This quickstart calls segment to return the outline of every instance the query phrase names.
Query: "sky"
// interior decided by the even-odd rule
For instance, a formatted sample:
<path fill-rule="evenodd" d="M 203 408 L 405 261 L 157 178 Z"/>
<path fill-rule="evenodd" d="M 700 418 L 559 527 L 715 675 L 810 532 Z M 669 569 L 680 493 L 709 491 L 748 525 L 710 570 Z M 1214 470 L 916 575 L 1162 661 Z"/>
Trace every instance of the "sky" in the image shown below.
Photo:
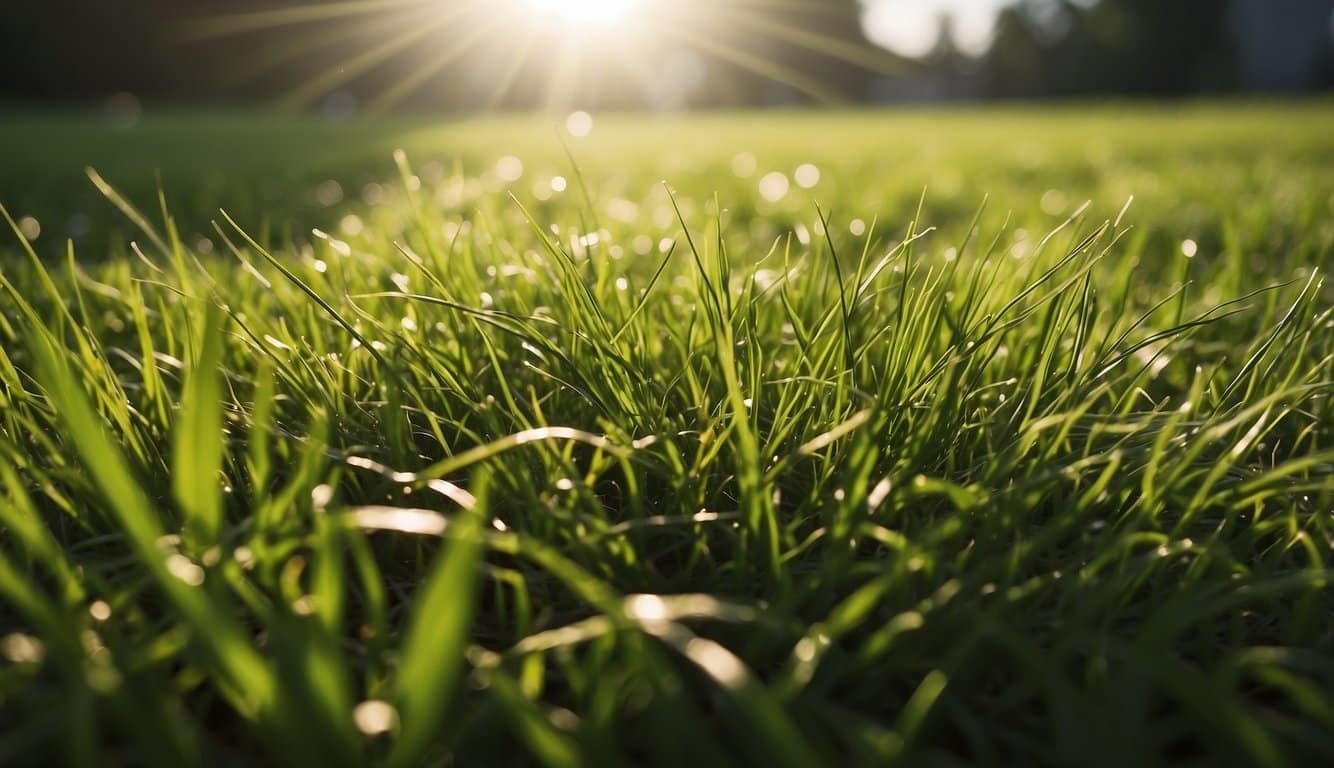
<path fill-rule="evenodd" d="M 993 26 L 999 11 L 1014 0 L 862 0 L 865 7 L 863 21 L 868 37 L 874 42 L 902 55 L 917 57 L 929 52 L 936 42 L 938 31 L 938 19 L 941 13 L 951 13 L 954 18 L 955 41 L 965 53 L 982 54 L 988 47 Z"/>

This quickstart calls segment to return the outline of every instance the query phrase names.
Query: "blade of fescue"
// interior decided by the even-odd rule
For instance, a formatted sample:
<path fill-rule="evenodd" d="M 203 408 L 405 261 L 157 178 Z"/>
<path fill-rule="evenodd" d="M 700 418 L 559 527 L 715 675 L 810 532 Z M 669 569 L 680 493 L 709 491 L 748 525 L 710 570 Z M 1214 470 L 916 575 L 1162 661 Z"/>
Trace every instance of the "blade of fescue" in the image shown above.
<path fill-rule="evenodd" d="M 475 503 L 456 518 L 450 538 L 418 593 L 406 633 L 396 685 L 403 729 L 389 757 L 389 765 L 402 766 L 416 764 L 442 726 L 442 720 L 463 676 L 464 656 L 476 603 L 478 566 L 483 552 L 481 523 L 487 504 L 488 472 L 481 468 L 473 474 Z"/>
<path fill-rule="evenodd" d="M 76 451 L 140 561 L 192 631 L 194 639 L 221 678 L 222 687 L 239 711 L 253 716 L 274 708 L 279 694 L 272 673 L 235 620 L 202 589 L 181 579 L 168 566 L 168 555 L 158 544 L 165 532 L 149 500 L 135 478 L 68 365 L 46 341 L 29 336 L 28 345 L 34 357 L 37 376 Z"/>
<path fill-rule="evenodd" d="M 210 302 L 207 306 L 198 356 L 187 375 L 177 422 L 174 429 L 173 462 L 173 489 L 177 502 L 185 513 L 187 533 L 203 549 L 217 542 L 223 523 L 223 502 L 219 479 L 224 454 L 222 372 L 222 312 Z"/>

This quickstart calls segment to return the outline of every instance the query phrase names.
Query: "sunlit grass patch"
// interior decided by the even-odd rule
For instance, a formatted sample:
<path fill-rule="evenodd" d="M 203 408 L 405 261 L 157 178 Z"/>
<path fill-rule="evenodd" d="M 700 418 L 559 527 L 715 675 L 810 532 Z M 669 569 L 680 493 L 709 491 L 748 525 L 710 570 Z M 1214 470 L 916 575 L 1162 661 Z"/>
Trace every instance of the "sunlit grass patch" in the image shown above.
<path fill-rule="evenodd" d="M 274 181 L 277 192 L 326 196 L 264 214 L 182 212 L 96 177 L 135 232 L 97 252 L 24 233 L 18 210 L 0 274 L 0 715 L 4 763 L 56 754 L 77 762 L 207 762 L 619 764 L 1153 763 L 1174 760 L 1310 764 L 1334 758 L 1330 565 L 1334 500 L 1334 314 L 1324 273 L 1331 261 L 1329 139 L 1302 130 L 1285 149 L 1265 145 L 1267 119 L 1217 110 L 1173 134 L 1158 114 L 1139 114 L 1118 135 L 1093 118 L 1007 115 L 982 129 L 950 116 L 799 118 L 781 130 L 752 117 L 679 123 L 684 149 L 630 120 L 599 119 L 567 157 L 529 150 L 522 122 L 462 129 L 458 162 L 425 135 L 381 156 L 379 177 Z M 944 153 L 894 177 L 886 135 Z M 1082 205 L 1085 191 L 1124 194 Z"/>

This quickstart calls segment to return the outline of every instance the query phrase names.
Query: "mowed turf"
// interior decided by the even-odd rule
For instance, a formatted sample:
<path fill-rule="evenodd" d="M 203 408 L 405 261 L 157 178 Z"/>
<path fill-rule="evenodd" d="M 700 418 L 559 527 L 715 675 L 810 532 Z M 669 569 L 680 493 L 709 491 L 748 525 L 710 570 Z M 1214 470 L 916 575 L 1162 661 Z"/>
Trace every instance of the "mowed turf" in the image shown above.
<path fill-rule="evenodd" d="M 0 197 L 14 226 L 0 254 L 0 764 L 411 765 L 1310 765 L 1334 762 L 1334 288 L 1334 106 L 1314 103 L 602 117 L 573 137 L 561 118 L 405 119 L 333 123 L 263 114 L 177 113 L 118 131 L 90 117 L 20 114 L 0 120 Z"/>

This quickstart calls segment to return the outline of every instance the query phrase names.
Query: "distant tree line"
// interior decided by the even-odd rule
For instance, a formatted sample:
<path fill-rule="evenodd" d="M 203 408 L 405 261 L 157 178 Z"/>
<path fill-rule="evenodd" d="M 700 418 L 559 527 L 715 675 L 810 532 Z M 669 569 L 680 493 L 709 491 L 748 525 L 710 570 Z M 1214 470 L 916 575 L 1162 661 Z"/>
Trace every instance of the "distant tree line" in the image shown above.
<path fill-rule="evenodd" d="M 1005 10 L 998 21 L 992 46 L 982 61 L 984 94 L 1005 97 L 1062 97 L 1082 95 L 1139 95 L 1160 96 L 1228 92 L 1260 87 L 1291 90 L 1328 88 L 1331 84 L 1330 25 L 1334 0 L 1111 0 L 1093 4 L 1063 0 L 1024 0 Z M 1249 78 L 1254 57 L 1267 58 L 1270 65 L 1285 56 L 1293 60 L 1274 82 L 1256 83 Z M 1256 38 L 1267 33 L 1273 40 Z M 1257 43 L 1268 49 L 1254 50 Z"/>
<path fill-rule="evenodd" d="M 858 0 L 716 0 L 682 12 L 679 33 L 647 45 L 637 56 L 641 70 L 635 73 L 612 58 L 585 57 L 565 97 L 602 106 L 727 106 L 833 100 L 1063 97 L 1111 94 L 1163 96 L 1285 86 L 1294 71 L 1309 70 L 1297 87 L 1328 88 L 1332 80 L 1329 20 L 1334 0 L 1020 0 L 1000 15 L 991 49 L 978 59 L 961 55 L 953 45 L 946 19 L 935 51 L 920 61 L 908 61 L 871 47 L 860 30 Z M 312 0 L 45 0 L 10 3 L 0 15 L 0 102 L 91 102 L 122 91 L 157 103 L 265 102 L 297 94 L 313 105 L 332 94 L 359 104 L 391 93 L 394 105 L 420 108 L 533 107 L 552 97 L 554 63 L 541 56 L 514 57 L 513 29 L 478 30 L 474 50 L 448 61 L 439 52 L 472 33 L 467 22 L 404 41 L 395 54 L 375 62 L 366 57 L 396 35 L 407 37 L 453 0 L 389 0 L 384 11 L 317 24 L 234 30 L 235 34 L 209 36 L 207 19 L 248 11 L 312 5 Z M 1276 74 L 1251 71 L 1268 56 L 1264 45 L 1284 50 L 1292 61 Z M 1274 25 L 1267 43 L 1246 28 L 1256 19 Z M 555 41 L 545 38 L 526 48 L 551 50 Z"/>

